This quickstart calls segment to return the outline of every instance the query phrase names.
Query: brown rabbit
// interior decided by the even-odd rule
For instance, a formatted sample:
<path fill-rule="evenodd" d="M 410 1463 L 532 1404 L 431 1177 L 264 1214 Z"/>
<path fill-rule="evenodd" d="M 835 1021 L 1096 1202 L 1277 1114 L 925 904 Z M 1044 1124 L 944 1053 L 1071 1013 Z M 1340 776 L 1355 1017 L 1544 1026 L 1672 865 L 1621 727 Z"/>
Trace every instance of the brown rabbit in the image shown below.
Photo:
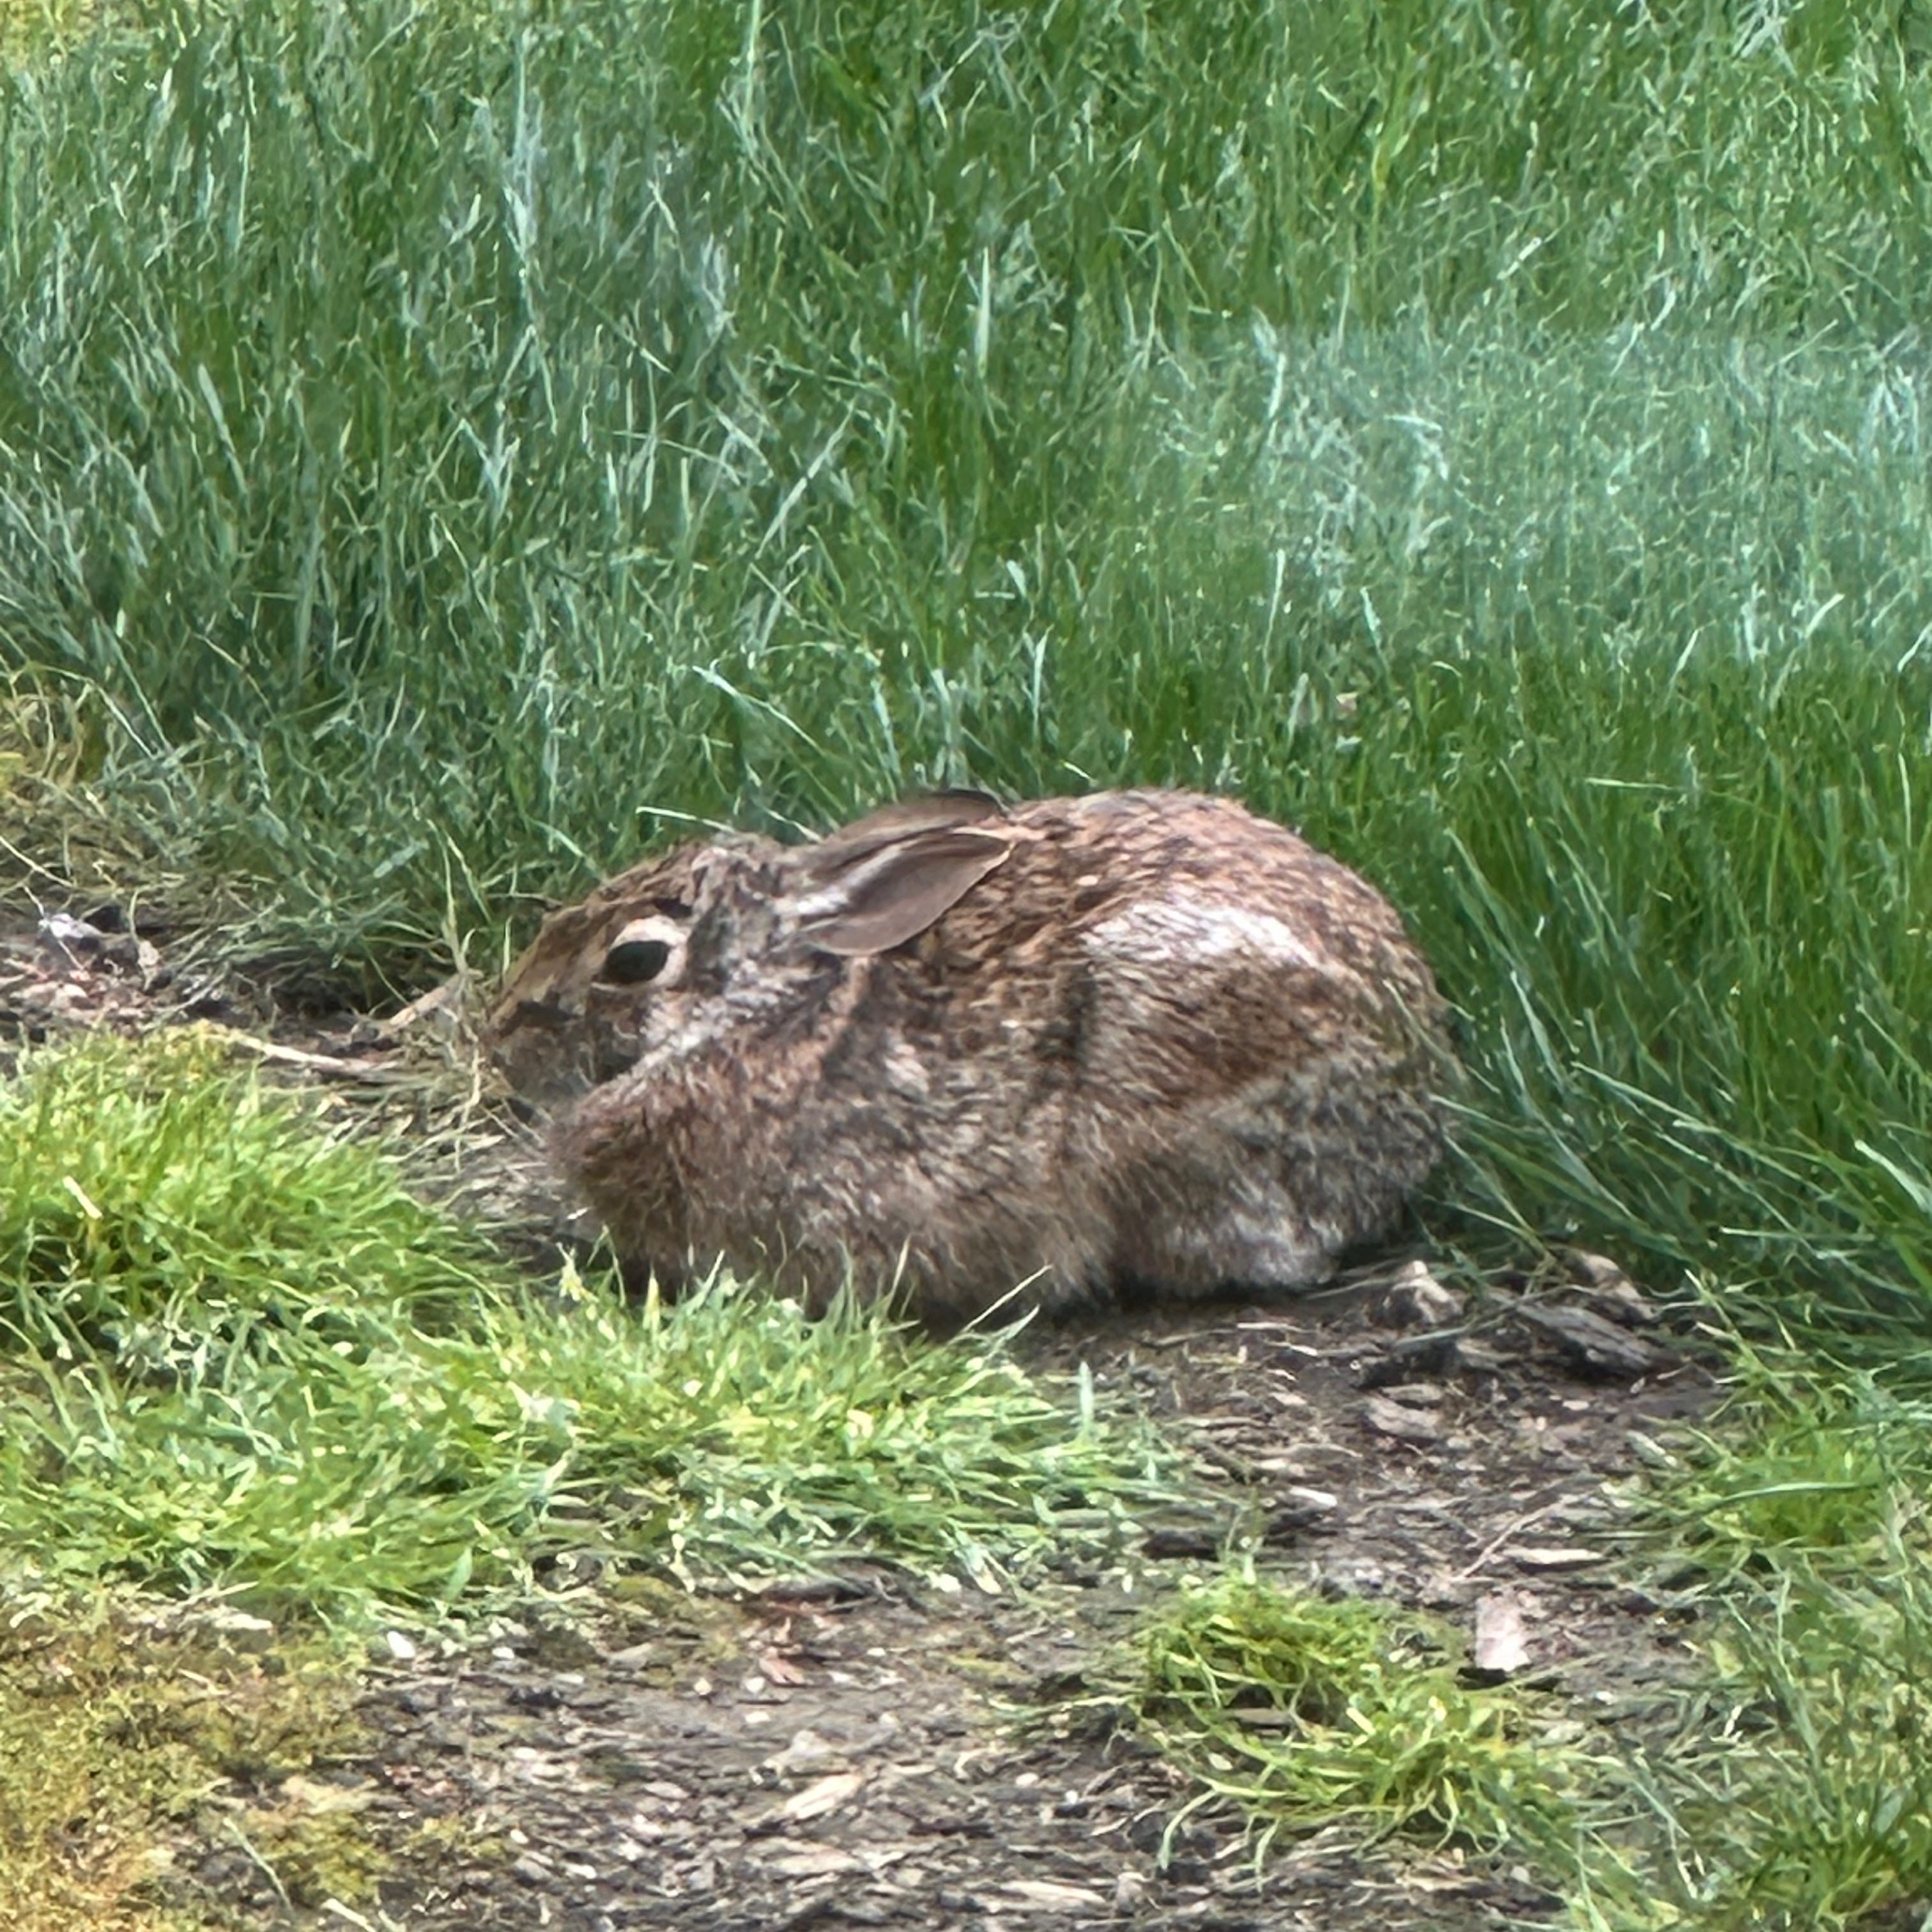
<path fill-rule="evenodd" d="M 1452 1065 L 1432 975 L 1387 902 L 1352 871 L 1228 800 L 1146 790 L 1000 806 L 981 794 L 954 792 L 892 806 L 802 847 L 731 836 L 682 847 L 629 870 L 551 918 L 511 973 L 488 1022 L 494 1050 L 514 1085 L 540 1102 L 572 1102 L 556 1136 L 560 1162 L 602 1218 L 628 1273 L 674 1286 L 718 1256 L 819 1305 L 848 1277 L 867 1296 L 901 1287 L 919 1312 L 943 1323 L 972 1317 L 1018 1291 L 1014 1305 L 1067 1306 L 1124 1287 L 1192 1298 L 1228 1286 L 1290 1290 L 1323 1280 L 1345 1246 L 1386 1228 L 1442 1144 L 1432 1087 Z"/>

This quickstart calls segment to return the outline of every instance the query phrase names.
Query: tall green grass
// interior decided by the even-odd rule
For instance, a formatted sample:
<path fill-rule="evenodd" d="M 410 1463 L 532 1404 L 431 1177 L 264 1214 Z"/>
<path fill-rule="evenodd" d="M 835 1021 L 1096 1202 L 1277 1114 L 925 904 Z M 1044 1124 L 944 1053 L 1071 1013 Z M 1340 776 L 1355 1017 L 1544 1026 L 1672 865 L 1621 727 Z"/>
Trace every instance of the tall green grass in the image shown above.
<path fill-rule="evenodd" d="M 1227 787 L 1306 826 L 1388 884 L 1468 1018 L 1471 1165 L 1445 1190 L 1479 1216 L 1647 1249 L 1662 1268 L 1707 1267 L 1830 1319 L 1922 1316 L 1932 1266 L 1924 904 L 1932 697 L 1924 360 L 1914 329 L 1932 254 L 1922 24 L 1840 6 L 1189 4 L 762 7 L 600 0 L 284 1 L 271 8 L 136 9 L 0 84 L 0 657 L 88 686 L 117 718 L 98 782 L 200 872 L 245 884 L 266 936 L 406 976 L 455 933 L 501 927 L 692 815 L 815 826 L 889 792 L 964 777 L 1028 791 L 1132 780 Z"/>

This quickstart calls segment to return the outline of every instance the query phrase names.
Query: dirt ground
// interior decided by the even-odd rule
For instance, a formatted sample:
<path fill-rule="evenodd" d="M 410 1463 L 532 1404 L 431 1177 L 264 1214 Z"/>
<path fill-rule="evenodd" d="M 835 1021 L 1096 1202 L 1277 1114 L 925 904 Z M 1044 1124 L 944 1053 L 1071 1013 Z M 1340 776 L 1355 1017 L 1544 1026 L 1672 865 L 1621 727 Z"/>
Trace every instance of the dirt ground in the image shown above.
<path fill-rule="evenodd" d="M 398 1926 L 487 1932 L 697 1926 L 779 1932 L 808 1926 L 945 1928 L 1101 1925 L 1285 1932 L 1450 1932 L 1532 1921 L 1555 1904 L 1520 1868 L 1408 1849 L 1362 1854 L 1336 1833 L 1278 1854 L 1257 1876 L 1239 1818 L 1226 1810 L 1196 1812 L 1162 1858 L 1163 1833 L 1190 1791 L 1184 1780 L 1078 1706 L 1095 1666 L 1149 1600 L 1208 1550 L 1198 1532 L 1154 1529 L 1128 1591 L 1118 1576 L 1074 1577 L 1021 1598 L 940 1591 L 882 1570 L 733 1601 L 654 1589 L 529 1620 L 470 1653 L 376 1664 L 362 1707 L 368 1748 L 331 1773 L 403 1859 L 380 1888 L 380 1910 Z M 1224 1520 L 1263 1525 L 1271 1574 L 1430 1610 L 1468 1631 L 1482 1604 L 1505 1599 L 1519 1614 L 1529 1655 L 1520 1675 L 1590 1726 L 1640 1727 L 1688 1659 L 1682 1623 L 1616 1576 L 1615 1520 L 1603 1484 L 1636 1465 L 1630 1438 L 1667 1430 L 1708 1400 L 1702 1371 L 1679 1364 L 1634 1385 L 1573 1377 L 1540 1350 L 1382 1398 L 1440 1433 L 1404 1442 L 1362 1385 L 1387 1374 L 1398 1336 L 1367 1322 L 1361 1294 L 1289 1311 L 1222 1309 L 1195 1320 L 1150 1316 L 1028 1336 L 1022 1346 L 1046 1368 L 1077 1361 L 1198 1436 L 1202 1490 Z M 223 1902 L 289 1922 L 259 1870 L 224 1848 L 192 1873 Z"/>
<path fill-rule="evenodd" d="M 1286 1306 L 1138 1313 L 1027 1331 L 1020 1357 L 1042 1370 L 1088 1365 L 1097 1387 L 1141 1404 L 1192 1447 L 1200 1512 L 1186 1523 L 1152 1522 L 1126 1569 L 1064 1577 L 1023 1597 L 938 1588 L 880 1568 L 734 1600 L 628 1580 L 563 1597 L 466 1650 L 436 1655 L 400 1640 L 370 1666 L 357 1754 L 310 1772 L 397 1855 L 374 1901 L 291 1906 L 267 1868 L 236 1844 L 184 1846 L 177 1882 L 247 1926 L 384 1924 L 442 1932 L 698 1926 L 781 1932 L 812 1926 L 1012 1928 L 1049 1925 L 1453 1932 L 1533 1920 L 1554 1906 L 1521 1868 L 1412 1848 L 1362 1852 L 1335 1832 L 1280 1850 L 1258 1875 L 1238 1817 L 1208 1807 L 1162 1844 L 1189 1785 L 1082 1702 L 1144 1606 L 1244 1533 L 1272 1576 L 1426 1610 L 1473 1634 L 1479 1617 L 1519 1634 L 1527 1657 L 1510 1672 L 1588 1726 L 1642 1727 L 1686 1666 L 1684 1615 L 1622 1580 L 1612 1484 L 1711 1400 L 1708 1372 L 1666 1342 L 1618 1281 L 1501 1284 L 1467 1307 L 1398 1288 L 1388 1260 L 1345 1289 Z M 452 1002 L 432 1000 L 404 1025 L 278 1014 L 214 979 L 174 987 L 157 950 L 110 933 L 106 946 L 0 930 L 0 1024 L 33 1036 L 84 1024 L 151 1024 L 186 1004 L 245 1034 L 284 1078 L 326 1082 L 392 1112 L 428 1106 L 410 1065 L 454 1050 Z M 535 1180 L 530 1144 L 480 1116 L 444 1143 L 443 1190 L 494 1204 Z"/>

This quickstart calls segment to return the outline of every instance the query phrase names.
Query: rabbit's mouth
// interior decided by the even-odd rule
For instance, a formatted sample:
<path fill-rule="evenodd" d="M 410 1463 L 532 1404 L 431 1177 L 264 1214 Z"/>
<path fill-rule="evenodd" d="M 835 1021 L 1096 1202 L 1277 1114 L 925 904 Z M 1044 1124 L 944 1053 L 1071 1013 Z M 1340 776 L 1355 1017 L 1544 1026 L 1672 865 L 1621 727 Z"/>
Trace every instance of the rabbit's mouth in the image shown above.
<path fill-rule="evenodd" d="M 620 1033 L 608 1026 L 594 1028 L 589 1046 L 590 1066 L 586 1087 L 600 1085 L 630 1072 L 642 1056 L 642 1042 L 634 1035 Z"/>
<path fill-rule="evenodd" d="M 612 1054 L 608 1028 L 598 1028 L 594 1038 L 586 1040 L 583 1030 L 584 1016 L 556 1001 L 525 998 L 496 1022 L 491 1055 L 511 1088 L 521 1098 L 544 1111 L 560 1111 L 580 1100 L 596 1084 L 626 1070 L 635 1060 Z"/>

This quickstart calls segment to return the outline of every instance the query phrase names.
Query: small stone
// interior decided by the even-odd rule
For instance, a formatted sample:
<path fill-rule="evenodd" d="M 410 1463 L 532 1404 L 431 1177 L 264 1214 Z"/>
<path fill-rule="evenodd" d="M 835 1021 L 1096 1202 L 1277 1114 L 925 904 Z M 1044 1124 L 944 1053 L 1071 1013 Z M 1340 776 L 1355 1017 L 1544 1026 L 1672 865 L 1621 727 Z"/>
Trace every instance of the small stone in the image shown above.
<path fill-rule="evenodd" d="M 1424 1262 L 1415 1258 L 1402 1264 L 1376 1311 L 1376 1319 L 1384 1326 L 1398 1328 L 1439 1328 L 1460 1321 L 1466 1308 L 1466 1298 L 1437 1280 Z"/>
<path fill-rule="evenodd" d="M 1595 1312 L 1626 1328 L 1642 1328 L 1656 1325 L 1661 1318 L 1660 1310 L 1638 1288 L 1622 1268 L 1609 1257 L 1592 1253 L 1577 1252 L 1570 1257 L 1574 1273 L 1586 1292 L 1584 1299 Z"/>
<path fill-rule="evenodd" d="M 408 1662 L 415 1660 L 418 1654 L 418 1647 L 413 1640 L 401 1630 L 392 1629 L 384 1632 L 382 1640 L 384 1646 L 391 1658 L 399 1662 Z"/>
<path fill-rule="evenodd" d="M 1586 1251 L 1574 1252 L 1569 1258 L 1577 1279 L 1588 1286 L 1605 1288 L 1628 1282 L 1629 1278 L 1624 1269 L 1613 1260 L 1604 1255 Z"/>
<path fill-rule="evenodd" d="M 64 912 L 52 912 L 43 916 L 38 924 L 38 936 L 43 956 L 56 968 L 70 968 L 99 957 L 107 935 L 88 922 Z"/>
<path fill-rule="evenodd" d="M 234 1609 L 225 1609 L 218 1614 L 204 1617 L 202 1624 L 225 1647 L 245 1654 L 260 1655 L 273 1648 L 277 1628 L 271 1620 Z"/>
<path fill-rule="evenodd" d="M 1521 1670 L 1529 1660 L 1522 1598 L 1513 1591 L 1500 1591 L 1484 1595 L 1477 1604 L 1469 1676 L 1482 1681 L 1496 1683 Z"/>
<path fill-rule="evenodd" d="M 1289 1485 L 1281 1493 L 1284 1504 L 1300 1508 L 1316 1514 L 1333 1512 L 1339 1508 L 1340 1498 L 1334 1492 L 1305 1485 Z"/>

